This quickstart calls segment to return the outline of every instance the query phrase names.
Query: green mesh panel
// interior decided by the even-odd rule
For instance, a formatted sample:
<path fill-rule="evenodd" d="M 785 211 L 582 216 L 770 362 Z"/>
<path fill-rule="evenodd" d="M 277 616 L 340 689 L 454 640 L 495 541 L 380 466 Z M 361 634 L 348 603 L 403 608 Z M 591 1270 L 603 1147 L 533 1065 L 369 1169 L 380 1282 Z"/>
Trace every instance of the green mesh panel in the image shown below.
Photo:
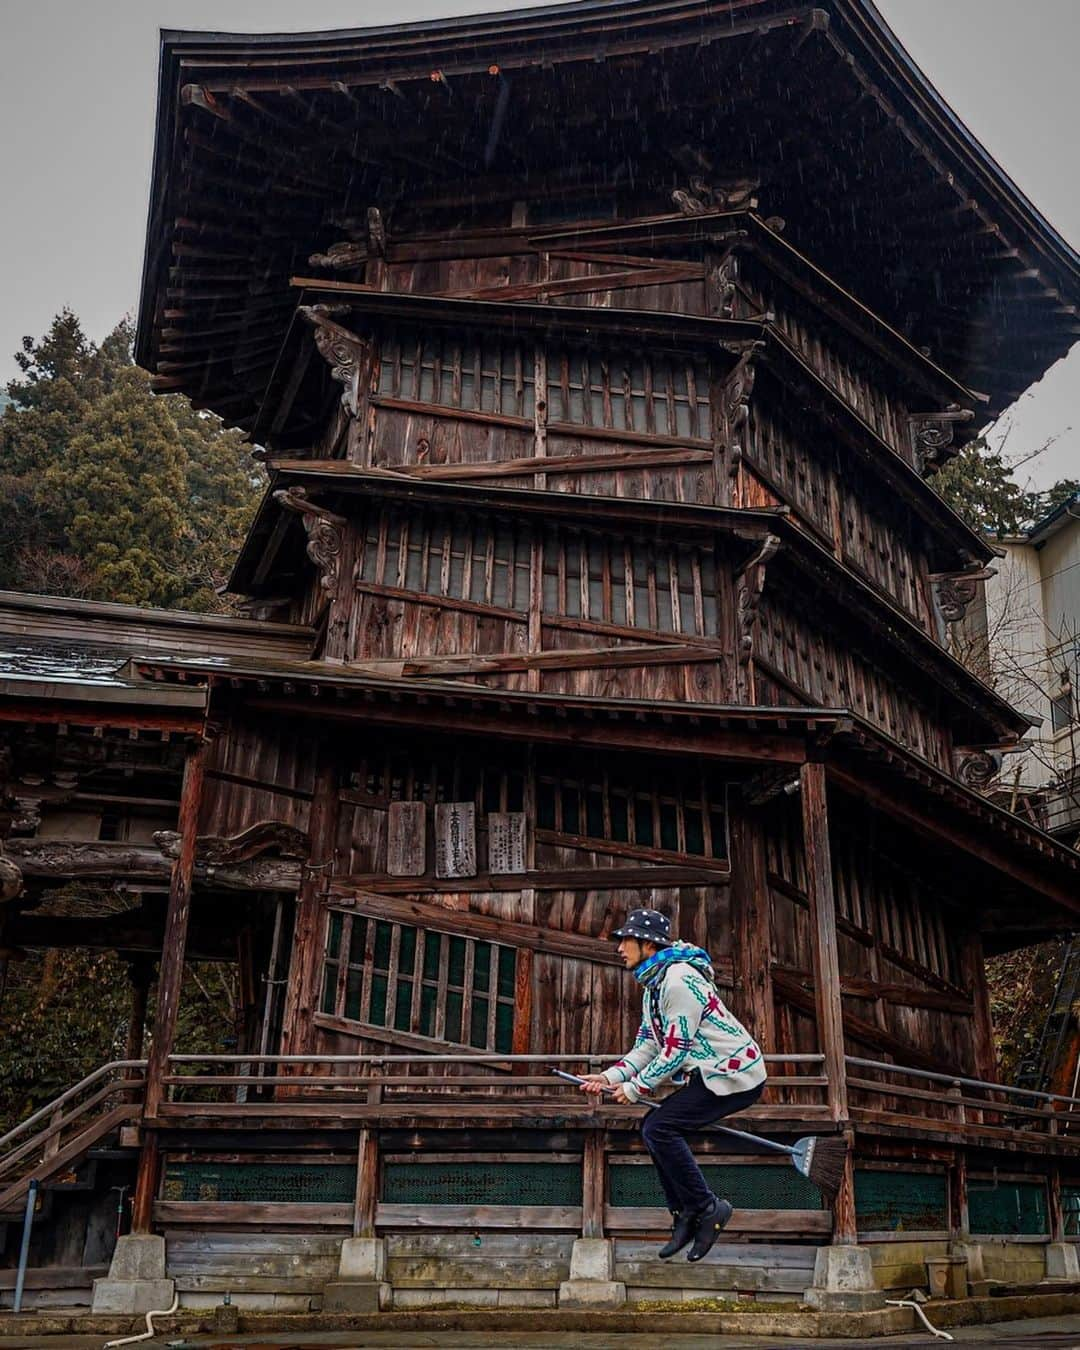
<path fill-rule="evenodd" d="M 855 1204 L 858 1231 L 911 1231 L 935 1232 L 949 1229 L 947 1178 L 944 1174 L 908 1173 L 857 1169 L 855 1175 Z"/>
<path fill-rule="evenodd" d="M 354 1199 L 356 1170 L 354 1164 L 296 1164 L 174 1163 L 166 1166 L 162 1198 L 168 1200 L 321 1203 L 349 1203 Z"/>
<path fill-rule="evenodd" d="M 1008 1234 L 1043 1235 L 1049 1232 L 1046 1189 L 1041 1182 L 999 1182 L 996 1186 L 991 1182 L 971 1181 L 969 1185 L 969 1226 L 972 1233 L 981 1235 Z"/>
<path fill-rule="evenodd" d="M 757 1209 L 820 1209 L 824 1207 L 820 1191 L 790 1165 L 761 1164 L 740 1166 L 704 1165 L 701 1170 L 712 1190 L 730 1200 L 736 1208 Z M 631 1207 L 665 1207 L 665 1199 L 654 1169 L 650 1165 L 612 1164 L 608 1171 L 609 1203 L 614 1206 Z"/>
<path fill-rule="evenodd" d="M 383 1170 L 382 1200 L 386 1203 L 436 1205 L 517 1205 L 576 1206 L 582 1203 L 581 1169 L 577 1163 L 387 1163 Z"/>

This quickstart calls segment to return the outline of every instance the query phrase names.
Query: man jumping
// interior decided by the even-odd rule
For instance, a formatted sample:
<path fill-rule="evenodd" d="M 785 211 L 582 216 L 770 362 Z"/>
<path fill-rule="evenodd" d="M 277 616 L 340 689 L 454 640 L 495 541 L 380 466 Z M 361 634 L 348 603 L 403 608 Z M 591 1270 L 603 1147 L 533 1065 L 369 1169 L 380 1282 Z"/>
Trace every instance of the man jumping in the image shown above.
<path fill-rule="evenodd" d="M 690 1244 L 689 1261 L 703 1259 L 734 1212 L 730 1202 L 715 1195 L 710 1189 L 686 1141 L 686 1135 L 751 1106 L 763 1092 L 767 1075 L 762 1051 L 740 1022 L 726 1009 L 717 991 L 711 959 L 702 948 L 670 940 L 670 919 L 654 910 L 633 910 L 624 925 L 612 934 L 625 965 L 643 986 L 643 1019 L 631 1051 L 603 1073 L 588 1075 L 581 1090 L 595 1095 L 609 1090 L 613 1101 L 624 1103 L 647 1101 L 677 1074 L 686 1074 L 685 1085 L 647 1113 L 642 1125 L 643 1139 L 658 1173 L 673 1220 L 671 1237 L 658 1254 L 667 1259 Z"/>

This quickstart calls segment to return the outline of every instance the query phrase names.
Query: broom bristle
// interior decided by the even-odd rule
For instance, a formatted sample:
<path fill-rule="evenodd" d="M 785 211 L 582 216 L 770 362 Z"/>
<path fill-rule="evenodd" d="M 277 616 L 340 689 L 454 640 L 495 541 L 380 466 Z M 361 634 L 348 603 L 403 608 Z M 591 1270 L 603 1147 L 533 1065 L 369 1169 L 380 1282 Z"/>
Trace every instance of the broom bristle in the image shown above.
<path fill-rule="evenodd" d="M 833 1195 L 839 1190 L 843 1178 L 848 1149 L 847 1141 L 842 1138 L 817 1137 L 809 1159 L 808 1178 L 823 1191 Z"/>

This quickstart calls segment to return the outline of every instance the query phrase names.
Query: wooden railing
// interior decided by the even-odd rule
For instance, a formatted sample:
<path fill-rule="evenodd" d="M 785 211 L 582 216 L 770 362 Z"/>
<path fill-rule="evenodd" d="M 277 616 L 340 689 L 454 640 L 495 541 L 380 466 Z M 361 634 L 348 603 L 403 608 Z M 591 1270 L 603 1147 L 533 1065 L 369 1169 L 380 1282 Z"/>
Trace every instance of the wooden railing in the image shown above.
<path fill-rule="evenodd" d="M 24 1199 L 30 1179 L 45 1180 L 76 1165 L 91 1146 L 126 1122 L 137 1119 L 141 1112 L 146 1060 L 120 1060 L 103 1065 L 0 1137 L 0 1213 L 8 1212 Z"/>
<path fill-rule="evenodd" d="M 555 1078 L 550 1071 L 554 1066 L 580 1073 L 597 1072 L 617 1056 L 508 1054 L 459 1052 L 426 1054 L 369 1053 L 353 1055 L 170 1055 L 162 1115 L 191 1114 L 203 1106 L 225 1108 L 225 1114 L 271 1112 L 300 1100 L 305 1110 L 318 1111 L 319 1101 L 338 1113 L 343 1106 L 368 1107 L 435 1104 L 448 1111 L 456 1104 L 534 1110 L 591 1113 L 600 1103 L 575 1092 L 572 1086 Z M 823 1059 L 819 1054 L 766 1055 L 766 1062 L 796 1067 L 796 1072 L 770 1075 L 774 1100 L 747 1113 L 760 1120 L 828 1117 Z"/>
<path fill-rule="evenodd" d="M 858 1123 L 906 1127 L 926 1132 L 947 1134 L 973 1142 L 1043 1143 L 1045 1147 L 1080 1151 L 1080 1098 L 1067 1096 L 851 1056 L 845 1058 L 852 1120 Z"/>

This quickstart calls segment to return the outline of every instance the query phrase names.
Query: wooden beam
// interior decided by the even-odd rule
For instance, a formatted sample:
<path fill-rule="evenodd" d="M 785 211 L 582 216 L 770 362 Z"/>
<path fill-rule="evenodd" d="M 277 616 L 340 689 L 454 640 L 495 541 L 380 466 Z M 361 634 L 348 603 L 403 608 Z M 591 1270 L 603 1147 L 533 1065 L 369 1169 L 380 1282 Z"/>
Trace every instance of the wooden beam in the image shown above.
<path fill-rule="evenodd" d="M 286 991 L 281 1042 L 283 1055 L 311 1052 L 312 1018 L 316 1009 L 322 956 L 322 920 L 324 912 L 323 898 L 335 857 L 335 837 L 339 804 L 337 773 L 338 761 L 329 741 L 319 741 L 315 747 L 315 779 L 309 829 L 311 844 L 310 862 L 304 867 L 298 896 L 292 955 Z"/>
<path fill-rule="evenodd" d="M 806 763 L 800 767 L 800 788 L 811 936 L 811 952 L 815 981 L 815 1007 L 820 1049 L 824 1056 L 829 1111 L 833 1119 L 841 1123 L 848 1119 L 843 1019 L 825 772 L 823 763 Z M 834 1242 L 842 1244 L 857 1242 L 854 1204 L 853 1173 L 849 1155 L 844 1178 L 834 1202 Z"/>
<path fill-rule="evenodd" d="M 148 1059 L 145 1115 L 150 1119 L 156 1115 L 163 1096 L 163 1080 L 168 1070 L 168 1057 L 172 1050 L 176 1027 L 183 976 L 191 902 L 199 810 L 201 803 L 207 742 L 200 741 L 189 749 L 185 764 L 178 818 L 180 841 L 179 855 L 173 863 L 158 986 L 157 1008 L 150 1054 Z"/>

